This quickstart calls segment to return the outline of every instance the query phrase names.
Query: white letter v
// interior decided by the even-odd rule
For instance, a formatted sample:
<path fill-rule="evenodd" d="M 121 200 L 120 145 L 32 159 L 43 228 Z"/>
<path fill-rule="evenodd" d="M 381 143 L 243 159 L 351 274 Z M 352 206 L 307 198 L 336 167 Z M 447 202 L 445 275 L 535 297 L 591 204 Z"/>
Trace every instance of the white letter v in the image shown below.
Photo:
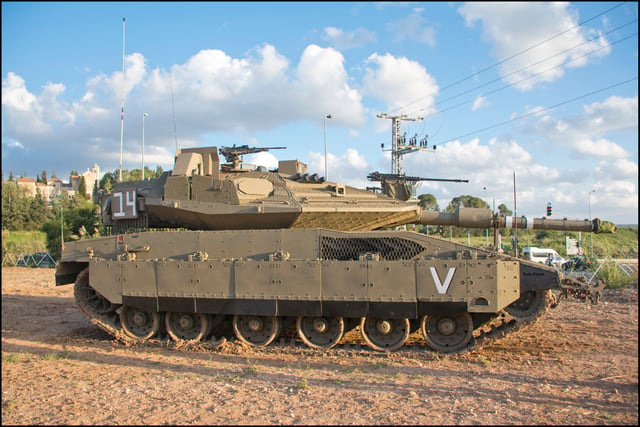
<path fill-rule="evenodd" d="M 453 267 L 449 269 L 446 277 L 444 283 L 441 283 L 435 267 L 430 267 L 431 274 L 435 283 L 435 285 L 439 294 L 446 294 L 453 278 L 456 269 Z"/>

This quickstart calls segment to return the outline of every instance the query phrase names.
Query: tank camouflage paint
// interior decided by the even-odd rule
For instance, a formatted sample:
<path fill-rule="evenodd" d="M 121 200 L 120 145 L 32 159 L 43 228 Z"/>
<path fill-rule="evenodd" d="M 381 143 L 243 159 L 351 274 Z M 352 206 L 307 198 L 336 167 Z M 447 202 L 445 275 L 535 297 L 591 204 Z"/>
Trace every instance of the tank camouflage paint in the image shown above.
<path fill-rule="evenodd" d="M 395 351 L 404 345 L 410 334 L 419 330 L 426 346 L 437 352 L 467 352 L 494 338 L 531 323 L 556 302 L 552 290 L 563 295 L 572 294 L 597 301 L 601 285 L 581 283 L 564 276 L 552 267 L 410 231 L 388 229 L 406 224 L 451 225 L 474 228 L 501 228 L 513 225 L 519 228 L 613 233 L 615 226 L 604 221 L 577 221 L 499 216 L 486 209 L 459 209 L 453 213 L 423 211 L 415 201 L 404 200 L 408 190 L 404 181 L 383 181 L 382 191 L 374 192 L 330 182 L 306 173 L 306 166 L 298 161 L 280 161 L 277 172 L 241 167 L 238 156 L 256 151 L 246 147 L 179 149 L 173 170 L 156 179 L 118 184 L 103 202 L 103 221 L 112 235 L 67 243 L 56 271 L 56 285 L 75 283 L 75 298 L 80 308 L 92 322 L 122 340 L 142 341 L 166 335 L 174 340 L 198 340 L 233 335 L 242 342 L 261 347 L 274 341 L 284 329 L 294 328 L 303 344 L 316 348 L 331 348 L 340 343 L 346 332 L 359 326 L 361 337 L 375 351 Z M 220 165 L 218 153 L 223 153 L 229 162 Z M 493 332 L 483 332 L 493 325 Z"/>

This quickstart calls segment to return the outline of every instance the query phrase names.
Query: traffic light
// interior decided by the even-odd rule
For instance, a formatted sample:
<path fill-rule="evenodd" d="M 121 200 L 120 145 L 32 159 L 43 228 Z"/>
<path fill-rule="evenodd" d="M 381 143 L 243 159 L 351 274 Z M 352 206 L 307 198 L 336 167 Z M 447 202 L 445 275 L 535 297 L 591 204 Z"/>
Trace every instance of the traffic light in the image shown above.
<path fill-rule="evenodd" d="M 548 202 L 547 206 L 546 215 L 547 216 L 551 216 L 552 214 L 552 207 L 551 202 Z"/>

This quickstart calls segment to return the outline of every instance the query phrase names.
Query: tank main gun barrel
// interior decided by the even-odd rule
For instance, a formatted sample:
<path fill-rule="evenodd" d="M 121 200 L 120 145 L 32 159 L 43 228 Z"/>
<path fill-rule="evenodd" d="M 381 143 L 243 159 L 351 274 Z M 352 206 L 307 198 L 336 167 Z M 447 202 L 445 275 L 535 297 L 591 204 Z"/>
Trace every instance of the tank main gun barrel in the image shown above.
<path fill-rule="evenodd" d="M 598 219 L 590 220 L 579 220 L 555 219 L 524 217 L 512 217 L 493 213 L 490 209 L 476 208 L 459 208 L 454 212 L 422 211 L 419 224 L 426 225 L 438 225 L 471 228 L 509 228 L 545 230 L 591 232 L 598 233 L 615 233 L 616 226 L 612 223 Z"/>

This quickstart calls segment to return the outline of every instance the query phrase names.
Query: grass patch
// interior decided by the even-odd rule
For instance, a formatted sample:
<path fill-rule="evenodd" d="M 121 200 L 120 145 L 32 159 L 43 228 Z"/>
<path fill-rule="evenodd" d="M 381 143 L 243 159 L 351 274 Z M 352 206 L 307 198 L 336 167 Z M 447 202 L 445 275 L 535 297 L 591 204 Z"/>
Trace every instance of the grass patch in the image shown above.
<path fill-rule="evenodd" d="M 13 256 L 20 254 L 28 254 L 38 252 L 46 252 L 46 235 L 44 232 L 36 230 L 12 231 L 6 230 L 2 230 L 2 253 L 10 252 Z"/>
<path fill-rule="evenodd" d="M 634 283 L 637 283 L 638 277 L 638 273 L 636 272 L 628 277 L 612 260 L 606 260 L 598 272 L 598 278 L 602 279 L 606 283 L 606 287 L 610 289 L 617 289 L 629 287 Z"/>
<path fill-rule="evenodd" d="M 379 361 L 374 363 L 374 367 L 379 368 L 385 368 L 390 366 L 390 363 L 388 362 L 383 361 Z"/>
<path fill-rule="evenodd" d="M 14 353 L 10 354 L 3 354 L 2 357 L 2 362 L 5 363 L 17 363 L 22 361 L 23 357 L 18 354 Z"/>
<path fill-rule="evenodd" d="M 298 389 L 303 390 L 307 389 L 309 385 L 308 386 L 308 381 L 306 377 L 302 377 L 297 381 L 296 385 Z"/>
<path fill-rule="evenodd" d="M 242 372 L 243 372 L 243 376 L 255 375 L 259 372 L 259 368 L 257 365 L 253 364 L 244 368 Z"/>
<path fill-rule="evenodd" d="M 486 368 L 487 367 L 490 365 L 490 362 L 486 359 L 482 357 L 481 356 L 478 360 L 479 364 Z"/>
<path fill-rule="evenodd" d="M 58 351 L 60 352 L 49 353 L 44 355 L 39 358 L 42 360 L 64 360 L 69 358 L 70 353 L 67 351 Z"/>

